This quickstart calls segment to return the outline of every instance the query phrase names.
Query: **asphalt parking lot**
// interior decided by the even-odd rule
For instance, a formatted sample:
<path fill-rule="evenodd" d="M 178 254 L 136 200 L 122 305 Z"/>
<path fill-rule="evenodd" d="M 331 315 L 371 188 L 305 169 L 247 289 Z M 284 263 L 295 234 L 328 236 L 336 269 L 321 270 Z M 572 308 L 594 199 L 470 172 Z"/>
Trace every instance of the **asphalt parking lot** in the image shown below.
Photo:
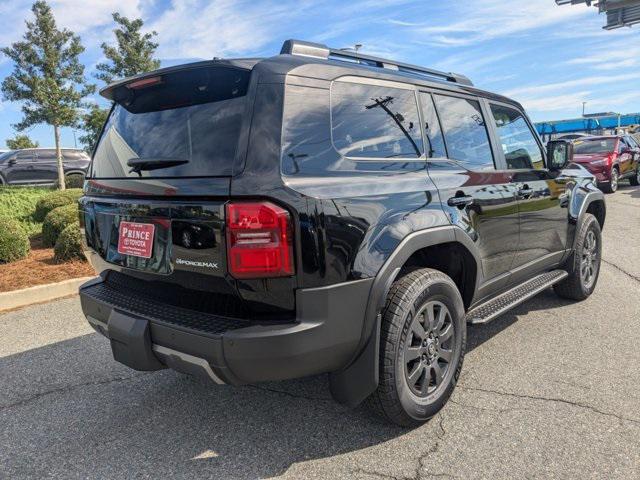
<path fill-rule="evenodd" d="M 370 420 L 365 410 L 347 410 L 331 401 L 325 377 L 242 387 L 218 387 L 169 371 L 146 373 L 132 371 L 112 360 L 109 343 L 93 332 L 84 320 L 76 297 L 0 315 L 0 478 L 261 478 L 265 477 L 304 478 L 415 479 L 436 477 L 467 478 L 640 478 L 640 187 L 623 186 L 617 194 L 607 196 L 608 215 L 604 235 L 604 260 L 598 286 L 591 299 L 576 305 L 560 299 L 549 290 L 487 326 L 470 328 L 469 351 L 458 387 L 447 407 L 429 423 L 411 431 Z"/>

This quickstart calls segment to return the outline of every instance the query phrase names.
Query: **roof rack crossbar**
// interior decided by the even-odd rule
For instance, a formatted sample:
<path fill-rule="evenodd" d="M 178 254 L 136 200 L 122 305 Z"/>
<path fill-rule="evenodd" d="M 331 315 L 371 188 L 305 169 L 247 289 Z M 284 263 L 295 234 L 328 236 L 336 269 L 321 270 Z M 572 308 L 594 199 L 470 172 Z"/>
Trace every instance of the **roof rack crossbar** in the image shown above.
<path fill-rule="evenodd" d="M 353 51 L 338 49 L 333 49 L 321 44 L 291 39 L 285 41 L 281 50 L 281 54 L 288 54 L 312 57 L 324 59 L 332 59 L 352 61 L 365 65 L 393 70 L 420 76 L 424 76 L 436 78 L 463 85 L 474 86 L 469 78 L 463 75 L 450 72 L 446 72 L 369 55 Z"/>

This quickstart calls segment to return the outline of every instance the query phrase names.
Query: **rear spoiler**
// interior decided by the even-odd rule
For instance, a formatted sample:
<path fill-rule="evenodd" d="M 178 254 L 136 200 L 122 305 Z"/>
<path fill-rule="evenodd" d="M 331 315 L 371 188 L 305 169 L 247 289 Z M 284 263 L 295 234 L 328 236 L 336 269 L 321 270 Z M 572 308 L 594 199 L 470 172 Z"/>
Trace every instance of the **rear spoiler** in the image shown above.
<path fill-rule="evenodd" d="M 135 82 L 139 82 L 143 80 L 148 79 L 179 71 L 204 67 L 219 64 L 243 69 L 250 70 L 262 59 L 258 58 L 248 58 L 244 59 L 218 59 L 196 62 L 168 67 L 163 68 L 117 80 L 102 88 L 99 92 L 101 96 L 111 101 L 115 101 L 115 91 L 119 88 Z"/>

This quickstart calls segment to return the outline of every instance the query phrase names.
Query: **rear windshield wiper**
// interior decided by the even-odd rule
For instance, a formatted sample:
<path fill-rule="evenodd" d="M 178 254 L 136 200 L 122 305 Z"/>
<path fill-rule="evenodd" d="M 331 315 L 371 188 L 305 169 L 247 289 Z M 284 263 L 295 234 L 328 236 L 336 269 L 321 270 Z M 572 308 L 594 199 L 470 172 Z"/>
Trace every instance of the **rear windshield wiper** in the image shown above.
<path fill-rule="evenodd" d="M 173 158 L 161 158 L 163 157 L 155 158 L 148 157 L 144 158 L 132 158 L 127 161 L 127 165 L 131 168 L 129 173 L 136 173 L 140 176 L 142 176 L 141 172 L 166 168 L 172 167 L 189 163 L 190 160 Z"/>

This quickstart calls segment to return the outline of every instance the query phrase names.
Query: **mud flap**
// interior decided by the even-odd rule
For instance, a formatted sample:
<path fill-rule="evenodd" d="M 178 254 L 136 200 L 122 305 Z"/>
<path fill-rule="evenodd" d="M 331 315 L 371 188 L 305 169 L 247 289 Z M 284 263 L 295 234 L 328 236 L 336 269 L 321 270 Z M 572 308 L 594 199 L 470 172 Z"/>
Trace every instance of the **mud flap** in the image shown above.
<path fill-rule="evenodd" d="M 110 314 L 107 326 L 113 355 L 115 360 L 131 368 L 141 371 L 148 371 L 159 370 L 165 368 L 153 353 L 149 329 L 149 322 L 143 319 L 134 317 L 121 313 L 114 309 Z"/>

